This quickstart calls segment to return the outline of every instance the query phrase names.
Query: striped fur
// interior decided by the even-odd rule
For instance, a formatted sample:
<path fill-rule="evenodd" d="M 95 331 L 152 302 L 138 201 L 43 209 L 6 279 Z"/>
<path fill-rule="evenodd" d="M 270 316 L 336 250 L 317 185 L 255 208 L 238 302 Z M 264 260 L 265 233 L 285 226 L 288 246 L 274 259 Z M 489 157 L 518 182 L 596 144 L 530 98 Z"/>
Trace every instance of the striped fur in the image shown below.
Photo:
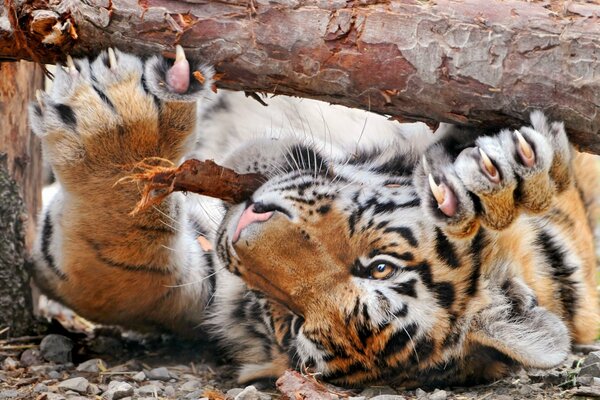
<path fill-rule="evenodd" d="M 512 132 L 471 132 L 445 126 L 433 135 L 421 131 L 416 135 L 373 117 L 377 132 L 365 133 L 381 142 L 356 146 L 364 124 L 355 112 L 338 110 L 338 116 L 352 122 L 339 132 L 299 139 L 271 127 L 271 137 L 243 132 L 228 119 L 245 121 L 253 106 L 232 94 L 215 95 L 197 84 L 180 97 L 161 86 L 170 63 L 157 58 L 145 63 L 125 53 L 117 53 L 118 70 L 107 68 L 106 55 L 93 62 L 77 61 L 78 74 L 58 72 L 53 92 L 31 110 L 33 126 L 62 186 L 46 209 L 37 244 L 36 281 L 46 292 L 92 320 L 145 330 L 160 329 L 194 336 L 200 324 L 239 363 L 241 383 L 274 378 L 290 367 L 320 373 L 323 378 L 346 386 L 383 381 L 405 386 L 478 383 L 498 378 L 519 366 L 549 368 L 564 360 L 571 342 L 589 342 L 596 337 L 598 325 L 593 226 L 595 167 L 591 158 L 571 151 L 561 124 L 549 124 L 541 114 L 533 114 L 532 127 L 520 130 L 536 151 L 536 163 L 528 169 L 519 160 Z M 170 196 L 160 207 L 135 217 L 128 215 L 138 197 L 137 188 L 112 184 L 128 173 L 130 165 L 146 157 L 162 157 L 176 162 L 188 151 L 216 158 L 241 172 L 259 171 L 268 178 L 247 203 L 223 207 L 217 202 L 192 196 Z M 449 217 L 439 209 L 428 185 L 429 174 L 452 190 L 457 199 L 457 210 Z M 485 150 L 503 177 L 495 186 L 482 174 L 481 160 L 472 145 Z M 248 210 L 265 216 L 265 220 L 237 229 Z M 204 252 L 196 239 L 201 234 L 213 242 L 214 251 Z M 200 102 L 201 118 L 196 136 L 195 100 Z M 281 111 L 260 109 L 262 120 Z M 246 138 L 232 152 L 229 146 Z"/>

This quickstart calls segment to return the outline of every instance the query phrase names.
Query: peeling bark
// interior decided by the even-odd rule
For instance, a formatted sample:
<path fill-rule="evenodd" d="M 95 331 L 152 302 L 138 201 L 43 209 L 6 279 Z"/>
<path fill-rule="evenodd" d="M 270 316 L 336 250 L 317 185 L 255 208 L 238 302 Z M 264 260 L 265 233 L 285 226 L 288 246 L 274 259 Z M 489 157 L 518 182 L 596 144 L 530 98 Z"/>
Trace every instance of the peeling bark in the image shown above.
<path fill-rule="evenodd" d="M 91 54 L 109 45 L 140 54 L 157 52 L 172 53 L 175 44 L 182 44 L 189 55 L 214 65 L 223 76 L 218 85 L 224 88 L 308 97 L 396 116 L 400 120 L 444 121 L 477 126 L 510 126 L 525 123 L 531 110 L 542 109 L 554 119 L 564 120 L 573 142 L 585 150 L 600 154 L 600 7 L 597 2 L 551 0 L 530 2 L 519 0 L 490 1 L 486 0 L 389 1 L 247 0 L 202 1 L 198 0 L 57 0 L 5 0 L 5 8 L 0 7 L 0 57 L 51 62 L 62 59 L 67 52 L 76 55 Z"/>

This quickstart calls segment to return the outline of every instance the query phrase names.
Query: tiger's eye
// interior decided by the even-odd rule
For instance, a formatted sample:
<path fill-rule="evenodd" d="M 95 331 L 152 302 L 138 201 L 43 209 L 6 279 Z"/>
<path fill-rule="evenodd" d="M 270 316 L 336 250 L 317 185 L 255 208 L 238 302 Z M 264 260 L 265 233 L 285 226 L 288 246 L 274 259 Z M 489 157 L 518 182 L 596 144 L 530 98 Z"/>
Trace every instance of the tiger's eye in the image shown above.
<path fill-rule="evenodd" d="M 396 267 L 391 264 L 384 262 L 380 262 L 378 263 L 374 263 L 369 269 L 369 277 L 373 279 L 386 279 L 390 277 L 395 271 Z"/>

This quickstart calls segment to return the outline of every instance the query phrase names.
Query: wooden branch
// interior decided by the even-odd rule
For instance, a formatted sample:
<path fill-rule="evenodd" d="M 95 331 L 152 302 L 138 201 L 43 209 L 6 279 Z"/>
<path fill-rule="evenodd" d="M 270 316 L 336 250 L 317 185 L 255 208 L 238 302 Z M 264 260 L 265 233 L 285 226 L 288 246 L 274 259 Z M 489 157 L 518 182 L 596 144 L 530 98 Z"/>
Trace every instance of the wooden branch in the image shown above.
<path fill-rule="evenodd" d="M 141 186 L 142 197 L 131 214 L 137 214 L 151 206 L 159 203 L 170 194 L 177 191 L 195 193 L 220 199 L 230 203 L 239 203 L 248 199 L 265 181 L 263 176 L 255 173 L 239 174 L 231 169 L 218 165 L 211 160 L 201 161 L 194 159 L 187 160 L 180 167 L 157 165 L 156 159 L 142 161 L 136 167 L 136 172 L 120 180 L 119 183 L 128 182 L 133 182 Z"/>
<path fill-rule="evenodd" d="M 0 57 L 51 62 L 62 59 L 67 52 L 76 55 L 96 53 L 100 46 L 113 46 L 141 54 L 159 52 L 170 54 L 177 43 L 185 47 L 188 55 L 215 65 L 223 77 L 218 84 L 224 88 L 309 97 L 397 116 L 401 120 L 411 119 L 497 127 L 519 125 L 527 122 L 531 109 L 542 109 L 554 119 L 565 121 L 572 141 L 585 150 L 600 154 L 600 6 L 588 1 L 459 0 L 413 1 L 373 0 L 356 2 L 303 0 L 284 0 L 273 2 L 262 0 L 89 0 L 84 3 L 80 0 L 5 0 L 5 7 L 0 9 Z"/>

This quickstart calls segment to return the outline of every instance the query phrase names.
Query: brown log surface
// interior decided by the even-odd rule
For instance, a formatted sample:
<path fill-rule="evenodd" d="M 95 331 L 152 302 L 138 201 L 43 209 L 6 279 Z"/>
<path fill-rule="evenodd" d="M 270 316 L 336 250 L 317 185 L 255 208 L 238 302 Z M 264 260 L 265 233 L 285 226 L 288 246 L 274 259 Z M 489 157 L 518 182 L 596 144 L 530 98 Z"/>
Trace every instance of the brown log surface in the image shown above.
<path fill-rule="evenodd" d="M 0 119 L 1 123 L 0 136 L 0 330 L 9 326 L 7 334 L 12 337 L 32 332 L 36 325 L 33 315 L 31 294 L 26 264 L 31 261 L 31 250 L 35 233 L 36 220 L 41 204 L 41 150 L 39 140 L 30 132 L 25 110 L 36 89 L 43 88 L 43 75 L 41 67 L 29 62 L 22 61 L 17 63 L 0 63 Z"/>
<path fill-rule="evenodd" d="M 235 0 L 207 1 L 195 0 L 46 0 L 5 0 L 4 10 L 0 5 L 0 57 L 36 59 L 47 63 L 62 59 L 67 52 L 77 55 L 96 53 L 100 47 L 113 46 L 140 54 L 156 52 L 172 53 L 175 44 L 181 44 L 189 55 L 214 65 L 223 76 L 218 85 L 224 88 L 304 96 L 410 119 L 448 122 L 493 127 L 521 125 L 533 109 L 542 109 L 554 119 L 565 121 L 572 140 L 582 149 L 600 154 L 600 6 L 597 0 L 583 1 L 464 0 L 404 1 Z"/>

